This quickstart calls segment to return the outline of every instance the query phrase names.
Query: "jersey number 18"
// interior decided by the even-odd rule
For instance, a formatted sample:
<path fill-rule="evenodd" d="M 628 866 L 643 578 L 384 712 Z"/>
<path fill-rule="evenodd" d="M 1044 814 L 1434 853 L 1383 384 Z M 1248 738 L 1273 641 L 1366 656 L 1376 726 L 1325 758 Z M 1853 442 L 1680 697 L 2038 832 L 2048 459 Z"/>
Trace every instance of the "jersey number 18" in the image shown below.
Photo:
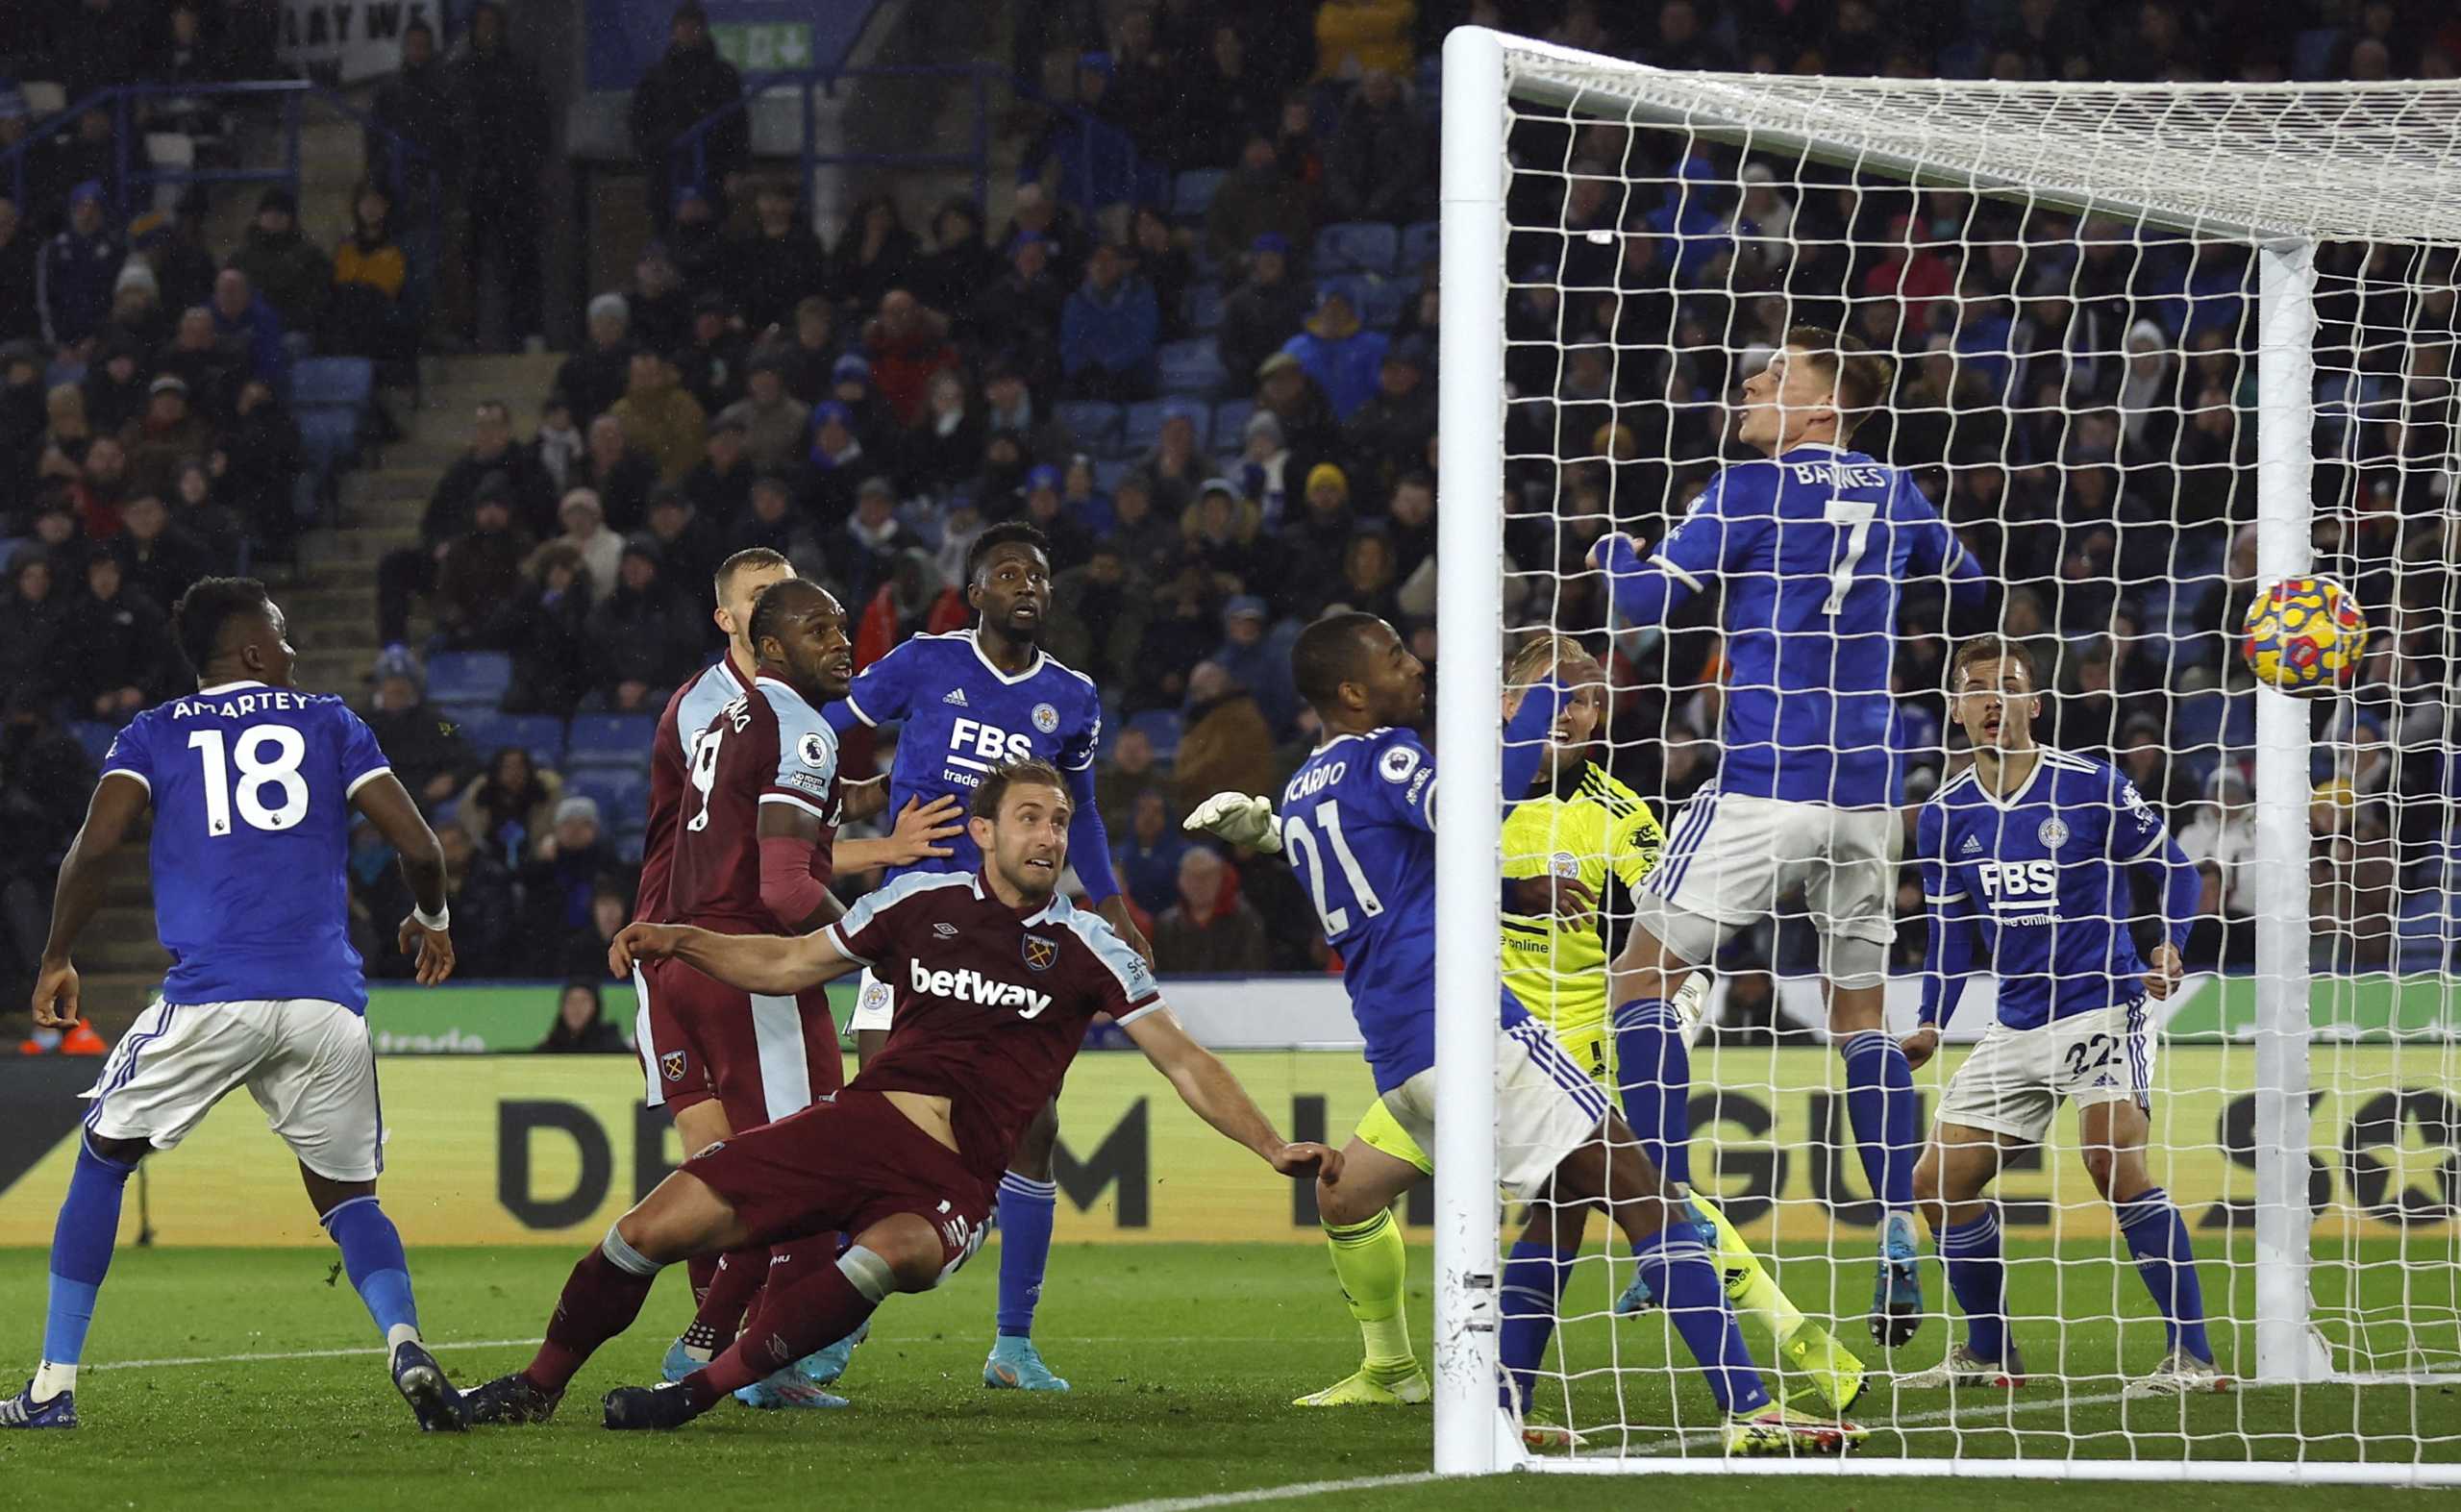
<path fill-rule="evenodd" d="M 188 748 L 202 752 L 203 786 L 209 835 L 220 836 L 232 833 L 234 808 L 252 829 L 276 832 L 294 827 L 306 816 L 310 802 L 309 786 L 300 772 L 307 743 L 299 731 L 286 725 L 265 724 L 246 728 L 226 753 L 225 733 L 217 729 L 197 730 L 189 735 Z M 270 807 L 265 800 L 270 788 L 277 800 Z M 230 769 L 235 758 L 238 772 L 235 782 Z"/>

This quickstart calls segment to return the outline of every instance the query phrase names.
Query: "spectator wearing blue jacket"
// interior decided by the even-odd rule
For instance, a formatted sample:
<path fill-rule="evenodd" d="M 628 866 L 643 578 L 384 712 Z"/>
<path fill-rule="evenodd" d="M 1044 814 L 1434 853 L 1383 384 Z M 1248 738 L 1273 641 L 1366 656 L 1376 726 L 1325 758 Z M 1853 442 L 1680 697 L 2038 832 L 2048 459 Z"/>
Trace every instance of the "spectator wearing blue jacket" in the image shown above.
<path fill-rule="evenodd" d="M 1325 394 L 1337 420 L 1345 421 L 1376 394 L 1381 363 L 1389 342 L 1385 334 L 1363 328 L 1349 286 L 1337 281 L 1320 286 L 1316 306 L 1302 332 L 1284 344 L 1282 351 L 1295 358 Z"/>
<path fill-rule="evenodd" d="M 1131 273 L 1131 260 L 1121 249 L 1107 244 L 1097 248 L 1088 262 L 1085 282 L 1068 298 L 1062 311 L 1060 344 L 1064 387 L 1072 397 L 1128 403 L 1152 397 L 1156 383 L 1156 353 L 1159 325 L 1158 307 L 1151 285 Z"/>
<path fill-rule="evenodd" d="M 217 336 L 236 341 L 247 351 L 252 375 L 268 385 L 279 398 L 289 393 L 289 359 L 284 343 L 282 323 L 270 304 L 255 291 L 246 275 L 236 268 L 226 268 L 217 275 L 211 308 Z"/>
<path fill-rule="evenodd" d="M 95 335 L 110 314 L 117 276 L 125 258 L 125 248 L 106 228 L 104 188 L 98 180 L 79 183 L 71 192 L 68 225 L 46 244 L 37 271 L 37 298 L 44 338 L 54 349 L 77 345 Z"/>

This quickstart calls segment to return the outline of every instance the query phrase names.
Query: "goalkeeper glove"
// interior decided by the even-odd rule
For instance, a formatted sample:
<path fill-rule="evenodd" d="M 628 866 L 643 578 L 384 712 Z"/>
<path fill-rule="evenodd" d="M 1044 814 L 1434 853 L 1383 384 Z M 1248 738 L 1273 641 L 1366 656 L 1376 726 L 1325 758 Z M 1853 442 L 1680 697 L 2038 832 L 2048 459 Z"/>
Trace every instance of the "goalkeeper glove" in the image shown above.
<path fill-rule="evenodd" d="M 1282 847 L 1271 803 L 1267 799 L 1235 792 L 1222 792 L 1206 800 L 1183 821 L 1183 828 L 1191 832 L 1206 832 L 1245 849 L 1277 854 Z"/>

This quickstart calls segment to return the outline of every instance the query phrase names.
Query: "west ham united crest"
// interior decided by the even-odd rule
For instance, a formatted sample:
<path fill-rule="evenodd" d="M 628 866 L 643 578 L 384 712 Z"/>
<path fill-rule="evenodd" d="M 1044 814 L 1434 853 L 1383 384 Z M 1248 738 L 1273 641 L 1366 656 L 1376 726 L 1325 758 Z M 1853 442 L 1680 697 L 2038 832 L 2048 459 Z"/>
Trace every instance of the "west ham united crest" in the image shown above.
<path fill-rule="evenodd" d="M 1051 939 L 1027 932 L 1022 938 L 1021 950 L 1022 958 L 1030 969 L 1038 972 L 1048 970 L 1056 961 L 1058 951 L 1057 943 Z"/>
<path fill-rule="evenodd" d="M 671 1081 L 679 1081 L 684 1077 L 686 1066 L 686 1052 L 678 1050 L 663 1053 L 659 1058 L 660 1069 L 665 1078 Z"/>

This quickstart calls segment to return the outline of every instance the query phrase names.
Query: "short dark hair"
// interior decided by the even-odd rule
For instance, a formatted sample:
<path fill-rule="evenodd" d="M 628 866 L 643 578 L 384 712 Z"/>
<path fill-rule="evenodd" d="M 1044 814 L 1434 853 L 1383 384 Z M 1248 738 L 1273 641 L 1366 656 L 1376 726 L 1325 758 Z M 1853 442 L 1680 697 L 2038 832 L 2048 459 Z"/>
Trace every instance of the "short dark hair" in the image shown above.
<path fill-rule="evenodd" d="M 713 582 L 718 596 L 722 599 L 728 586 L 736 575 L 746 570 L 777 566 L 791 567 L 791 562 L 782 554 L 767 547 L 752 547 L 735 552 L 721 562 L 715 572 Z"/>
<path fill-rule="evenodd" d="M 265 583 L 254 578 L 209 577 L 198 580 L 178 599 L 173 614 L 174 639 L 192 671 L 201 678 L 218 651 L 226 624 L 236 616 L 252 615 L 270 618 L 271 605 Z"/>
<path fill-rule="evenodd" d="M 977 788 L 969 807 L 969 816 L 996 822 L 1000 808 L 1010 786 L 1020 782 L 1047 785 L 1058 791 L 1073 811 L 1075 800 L 1060 770 L 1051 762 L 1036 758 L 1000 764 L 989 771 Z"/>
<path fill-rule="evenodd" d="M 806 593 L 816 595 L 826 593 L 818 584 L 800 578 L 792 577 L 779 581 L 763 589 L 755 601 L 746 630 L 747 637 L 757 657 L 762 640 L 782 632 L 782 621 L 799 607 L 794 601 Z"/>
<path fill-rule="evenodd" d="M 1893 383 L 1893 363 L 1855 336 L 1826 328 L 1804 324 L 1788 328 L 1784 344 L 1802 350 L 1832 382 L 1840 439 L 1850 435 L 1869 411 L 1879 404 Z"/>
<path fill-rule="evenodd" d="M 1026 545 L 1040 553 L 1047 562 L 1051 557 L 1051 543 L 1045 533 L 1026 520 L 1012 520 L 994 525 L 982 533 L 968 549 L 964 561 L 964 585 L 971 586 L 992 552 L 1005 545 Z"/>
<path fill-rule="evenodd" d="M 2039 688 L 2039 671 L 2030 651 L 2024 642 L 1995 633 L 1984 633 L 1968 640 L 1953 655 L 1950 669 L 1950 689 L 1954 692 L 1961 677 L 1970 667 L 1990 661 L 2012 660 L 2024 668 L 2030 685 Z"/>
<path fill-rule="evenodd" d="M 1368 627 L 1380 623 L 1378 616 L 1362 611 L 1341 611 L 1323 616 L 1304 628 L 1292 648 L 1292 670 L 1298 690 L 1321 714 L 1337 704 L 1339 685 L 1353 677 L 1361 658 L 1360 635 Z"/>

